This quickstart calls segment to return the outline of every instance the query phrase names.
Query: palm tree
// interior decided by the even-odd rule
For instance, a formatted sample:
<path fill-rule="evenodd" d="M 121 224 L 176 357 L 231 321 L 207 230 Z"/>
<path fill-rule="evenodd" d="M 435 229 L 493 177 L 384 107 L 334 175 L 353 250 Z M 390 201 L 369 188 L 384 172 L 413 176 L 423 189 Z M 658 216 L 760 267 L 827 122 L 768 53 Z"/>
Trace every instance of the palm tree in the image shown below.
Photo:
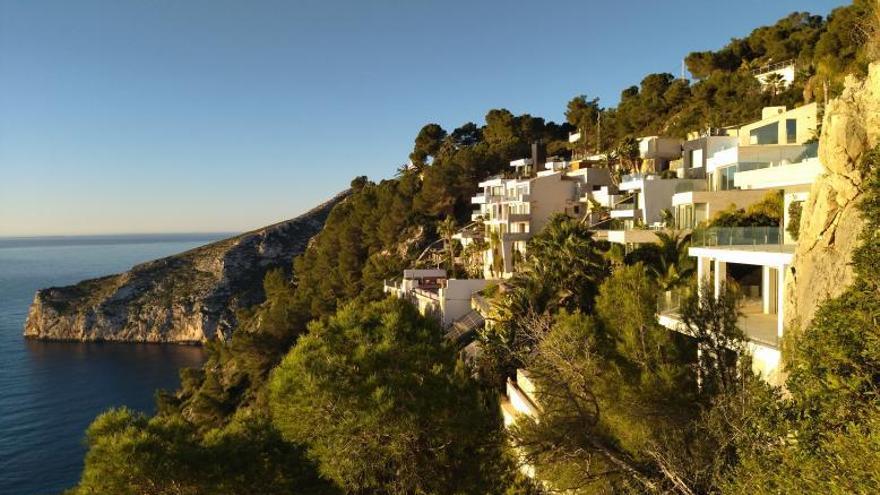
<path fill-rule="evenodd" d="M 661 290 L 668 291 L 686 285 L 691 281 L 696 269 L 694 261 L 687 253 L 691 238 L 691 234 L 681 234 L 677 232 L 657 232 L 659 248 L 659 256 L 656 264 L 648 267 L 655 277 Z"/>
<path fill-rule="evenodd" d="M 456 226 L 454 218 L 450 215 L 447 215 L 444 220 L 439 223 L 437 229 L 438 235 L 444 240 L 444 252 L 446 260 L 447 270 L 450 277 L 454 277 L 454 260 L 453 237 L 456 232 Z"/>
<path fill-rule="evenodd" d="M 639 154 L 639 143 L 634 137 L 628 136 L 619 142 L 615 148 L 613 153 L 617 158 L 622 169 L 632 172 L 636 172 L 637 170 Z"/>
<path fill-rule="evenodd" d="M 786 82 L 784 78 L 781 74 L 777 73 L 772 73 L 767 75 L 764 79 L 763 84 L 765 89 L 771 92 L 774 97 L 781 91 L 786 87 Z"/>
<path fill-rule="evenodd" d="M 587 310 L 591 305 L 599 284 L 608 272 L 607 262 L 597 248 L 591 232 L 588 227 L 563 215 L 559 215 L 552 220 L 541 233 L 532 238 L 528 246 L 526 257 L 511 282 L 515 293 L 518 288 L 524 290 L 520 296 L 521 301 L 527 301 L 536 314 L 555 308 L 561 307 L 571 310 L 580 309 Z"/>

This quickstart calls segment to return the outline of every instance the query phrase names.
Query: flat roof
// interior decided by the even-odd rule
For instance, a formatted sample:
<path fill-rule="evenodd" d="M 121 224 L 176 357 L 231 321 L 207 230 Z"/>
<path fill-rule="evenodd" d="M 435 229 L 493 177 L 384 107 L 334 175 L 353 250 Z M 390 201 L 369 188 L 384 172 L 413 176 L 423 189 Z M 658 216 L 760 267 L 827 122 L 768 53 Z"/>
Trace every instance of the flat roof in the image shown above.
<path fill-rule="evenodd" d="M 787 244 L 772 244 L 768 245 L 747 245 L 715 246 L 689 247 L 689 256 L 701 258 L 709 258 L 724 262 L 759 266 L 782 267 L 792 263 L 796 246 Z"/>

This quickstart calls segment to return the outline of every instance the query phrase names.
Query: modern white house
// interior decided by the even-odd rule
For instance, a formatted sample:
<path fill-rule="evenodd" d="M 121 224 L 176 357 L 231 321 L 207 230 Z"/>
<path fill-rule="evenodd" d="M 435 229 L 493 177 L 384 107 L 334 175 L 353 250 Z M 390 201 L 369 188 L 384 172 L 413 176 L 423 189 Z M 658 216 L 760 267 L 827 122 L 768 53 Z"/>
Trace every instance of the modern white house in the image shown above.
<path fill-rule="evenodd" d="M 781 342 L 784 332 L 784 290 L 787 273 L 793 259 L 795 245 L 784 243 L 781 227 L 745 227 L 712 229 L 694 241 L 694 246 L 689 249 L 689 255 L 697 258 L 697 277 L 699 289 L 705 284 L 711 284 L 710 293 L 717 297 L 723 285 L 735 286 L 742 296 L 738 325 L 746 337 L 748 350 L 752 357 L 753 370 L 770 383 L 778 385 L 785 381 L 780 369 L 781 359 Z M 659 322 L 667 328 L 687 334 L 688 330 L 681 321 L 679 310 L 679 294 L 662 297 L 658 315 Z"/>
<path fill-rule="evenodd" d="M 682 154 L 682 146 L 683 140 L 678 138 L 662 136 L 646 136 L 638 139 L 639 149 L 639 155 L 642 162 L 642 170 L 648 172 L 661 172 L 669 169 L 670 162 L 681 158 Z"/>
<path fill-rule="evenodd" d="M 461 279 L 447 278 L 447 272 L 442 269 L 409 269 L 404 271 L 402 280 L 396 281 L 384 281 L 384 292 L 412 302 L 423 316 L 435 318 L 444 329 L 449 329 L 458 321 L 469 316 L 472 312 L 471 305 L 471 296 L 478 291 L 486 287 L 489 281 L 484 279 Z"/>
<path fill-rule="evenodd" d="M 699 183 L 700 179 L 665 178 L 659 174 L 653 173 L 647 174 L 637 173 L 623 176 L 618 188 L 623 199 L 615 203 L 610 213 L 611 217 L 622 221 L 626 229 L 632 229 L 638 227 L 656 227 L 661 223 L 663 210 L 672 208 L 672 198 L 676 191 L 684 185 Z"/>
<path fill-rule="evenodd" d="M 696 258 L 698 287 L 711 283 L 711 293 L 717 296 L 723 284 L 736 287 L 741 297 L 741 317 L 738 323 L 748 339 L 748 349 L 753 359 L 753 369 L 773 385 L 785 382 L 780 367 L 782 350 L 780 344 L 785 331 L 784 289 L 793 259 L 796 243 L 788 228 L 792 222 L 790 204 L 808 199 L 811 185 L 823 172 L 823 167 L 813 151 L 809 149 L 792 163 L 787 160 L 746 162 L 738 161 L 730 182 L 743 190 L 704 191 L 711 212 L 712 197 L 722 196 L 718 204 L 729 199 L 728 194 L 766 193 L 767 191 L 782 190 L 784 199 L 783 217 L 781 225 L 773 227 L 742 227 L 709 229 L 694 237 L 689 255 Z M 687 333 L 680 320 L 678 312 L 679 298 L 673 294 L 666 294 L 660 299 L 659 322 L 671 329 Z"/>
<path fill-rule="evenodd" d="M 796 67 L 794 59 L 768 64 L 762 67 L 753 70 L 752 75 L 761 83 L 762 87 L 768 87 L 773 80 L 777 80 L 782 87 L 789 87 L 794 81 L 796 74 Z"/>
<path fill-rule="evenodd" d="M 718 151 L 736 145 L 738 139 L 735 131 L 728 129 L 710 129 L 703 132 L 696 132 L 689 134 L 688 139 L 682 143 L 682 158 L 678 164 L 671 164 L 671 167 L 679 178 L 696 179 L 706 178 L 706 167 L 708 158 Z"/>
<path fill-rule="evenodd" d="M 762 120 L 740 127 L 737 138 L 729 137 L 714 144 L 709 155 L 704 161 L 704 181 L 680 185 L 672 199 L 672 206 L 677 226 L 681 228 L 693 228 L 712 219 L 718 212 L 731 207 L 745 208 L 764 199 L 770 190 L 787 187 L 792 195 L 804 192 L 792 189 L 799 185 L 805 190 L 822 168 L 816 159 L 818 145 L 810 142 L 814 136 L 817 117 L 816 103 L 788 110 L 784 107 L 767 107 L 762 110 Z M 703 154 L 694 152 L 691 156 L 691 164 L 696 161 L 693 157 L 703 158 Z M 786 200 L 786 205 L 797 198 L 793 196 Z"/>
<path fill-rule="evenodd" d="M 483 258 L 485 278 L 508 278 L 513 274 L 517 262 L 525 257 L 527 240 L 544 228 L 554 215 L 562 213 L 578 218 L 587 212 L 581 201 L 583 197 L 612 185 L 610 174 L 606 169 L 585 168 L 573 171 L 554 170 L 544 170 L 531 177 L 519 178 L 494 177 L 478 184 L 482 191 L 470 200 L 477 208 L 472 215 L 472 220 L 481 220 L 485 229 L 484 239 L 488 245 Z M 516 168 L 524 166 L 517 160 L 510 165 Z"/>

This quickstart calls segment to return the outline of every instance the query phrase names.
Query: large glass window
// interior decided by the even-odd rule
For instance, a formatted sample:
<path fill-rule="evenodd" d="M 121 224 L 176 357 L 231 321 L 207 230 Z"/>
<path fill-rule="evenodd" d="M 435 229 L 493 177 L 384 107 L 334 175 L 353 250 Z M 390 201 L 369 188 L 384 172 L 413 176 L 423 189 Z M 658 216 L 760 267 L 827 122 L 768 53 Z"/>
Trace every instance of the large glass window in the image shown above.
<path fill-rule="evenodd" d="M 750 144 L 761 145 L 779 144 L 778 140 L 779 134 L 779 122 L 776 122 L 754 129 L 750 131 Z"/>
<path fill-rule="evenodd" d="M 730 166 L 718 169 L 719 178 L 718 190 L 729 190 L 736 189 L 734 182 L 734 176 L 736 172 L 736 166 Z"/>
<path fill-rule="evenodd" d="M 797 119 L 786 119 L 786 139 L 788 144 L 793 144 L 797 142 Z"/>

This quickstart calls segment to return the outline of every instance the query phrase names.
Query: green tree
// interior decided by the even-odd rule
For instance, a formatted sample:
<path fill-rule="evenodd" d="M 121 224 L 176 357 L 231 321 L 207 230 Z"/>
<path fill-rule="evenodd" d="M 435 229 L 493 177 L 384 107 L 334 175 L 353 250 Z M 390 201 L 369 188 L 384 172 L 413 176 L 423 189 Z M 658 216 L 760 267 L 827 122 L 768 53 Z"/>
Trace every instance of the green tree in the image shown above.
<path fill-rule="evenodd" d="M 743 460 L 725 487 L 727 493 L 744 493 L 758 488 L 784 494 L 807 493 L 876 493 L 880 488 L 880 384 L 880 281 L 876 266 L 880 250 L 880 147 L 864 155 L 860 165 L 866 179 L 864 196 L 860 204 L 865 224 L 860 236 L 861 243 L 852 257 L 856 280 L 843 294 L 822 304 L 810 325 L 789 344 L 791 351 L 788 360 L 787 399 L 779 402 L 783 415 L 771 424 L 758 424 L 765 441 L 742 442 Z"/>
<path fill-rule="evenodd" d="M 710 396 L 721 394 L 734 389 L 740 383 L 739 379 L 742 369 L 740 365 L 746 358 L 743 332 L 738 326 L 739 313 L 736 295 L 726 284 L 722 284 L 718 295 L 713 295 L 708 281 L 704 281 L 700 288 L 683 301 L 681 307 L 681 321 L 687 332 L 693 336 L 699 350 L 697 368 L 704 394 Z"/>
<path fill-rule="evenodd" d="M 581 139 L 575 144 L 577 152 L 586 153 L 591 150 L 598 152 L 597 147 L 599 143 L 597 141 L 597 127 L 601 111 L 598 98 L 589 99 L 584 95 L 579 95 L 568 102 L 565 114 L 567 122 L 574 127 L 577 131 L 581 133 Z"/>
<path fill-rule="evenodd" d="M 687 285 L 691 282 L 696 270 L 696 266 L 693 257 L 689 256 L 688 249 L 690 245 L 691 235 L 674 232 L 656 232 L 659 247 L 657 261 L 648 267 L 655 278 L 661 291 L 667 291 Z"/>
<path fill-rule="evenodd" d="M 446 259 L 446 270 L 450 277 L 455 277 L 455 266 L 454 241 L 453 237 L 457 231 L 455 221 L 451 216 L 447 216 L 444 220 L 439 223 L 437 227 L 437 234 L 443 239 L 444 247 L 444 256 Z"/>
<path fill-rule="evenodd" d="M 432 123 L 424 126 L 419 132 L 415 140 L 414 148 L 410 156 L 411 161 L 418 169 L 422 169 L 426 163 L 427 158 L 435 156 L 438 152 L 447 134 L 445 130 L 437 124 Z"/>
<path fill-rule="evenodd" d="M 443 345 L 442 334 L 436 324 L 420 316 L 409 303 L 393 299 L 362 306 L 348 305 L 324 322 L 315 322 L 274 373 L 270 386 L 273 420 L 286 439 L 307 445 L 310 456 L 317 461 L 321 473 L 351 493 L 374 490 L 384 493 L 492 493 L 502 488 L 495 471 L 501 465 L 499 408 L 492 394 L 484 394 L 462 369 L 457 369 L 454 353 Z"/>
<path fill-rule="evenodd" d="M 109 411 L 98 417 L 89 428 L 86 435 L 89 448 L 80 484 L 69 494 L 157 494 L 178 495 L 212 493 L 237 494 L 255 493 L 276 494 L 331 494 L 340 492 L 331 484 L 320 479 L 314 466 L 305 457 L 302 449 L 284 441 L 268 422 L 257 417 L 237 420 L 222 428 L 211 430 L 203 435 L 191 424 L 178 417 L 159 416 L 149 419 L 143 415 L 124 408 Z"/>

